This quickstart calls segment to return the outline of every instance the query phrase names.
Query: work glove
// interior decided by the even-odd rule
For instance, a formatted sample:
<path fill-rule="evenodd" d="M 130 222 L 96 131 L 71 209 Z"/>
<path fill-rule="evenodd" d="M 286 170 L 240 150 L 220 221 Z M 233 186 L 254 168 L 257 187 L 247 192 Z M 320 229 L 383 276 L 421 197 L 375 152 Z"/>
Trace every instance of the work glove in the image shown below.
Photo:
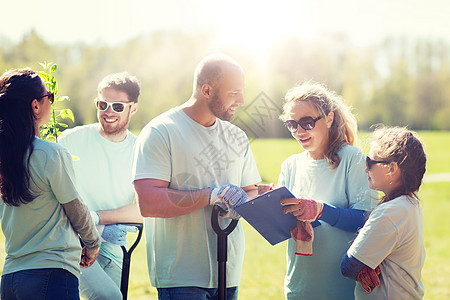
<path fill-rule="evenodd" d="M 283 208 L 283 213 L 292 213 L 299 221 L 306 222 L 313 222 L 321 216 L 323 209 L 324 205 L 322 201 L 318 201 L 310 199 L 299 197 L 301 198 L 289 198 L 280 200 L 281 205 L 287 206 Z"/>
<path fill-rule="evenodd" d="M 138 230 L 136 226 L 125 225 L 121 224 L 112 224 L 110 225 L 98 225 L 97 228 L 98 231 L 101 236 L 102 241 L 121 246 L 127 244 L 127 241 L 126 236 L 127 232 L 137 232 L 137 229 Z"/>
<path fill-rule="evenodd" d="M 226 218 L 239 219 L 241 216 L 233 209 L 237 206 L 247 201 L 248 197 L 245 191 L 239 187 L 234 185 L 229 184 L 218 188 L 212 188 L 210 196 L 210 205 L 217 205 L 222 208 L 224 212 L 219 215 Z"/>
<path fill-rule="evenodd" d="M 380 280 L 378 276 L 381 272 L 379 266 L 374 269 L 372 269 L 369 267 L 365 265 L 358 274 L 357 276 L 357 280 L 361 285 L 366 292 L 369 293 L 373 290 L 372 289 L 380 285 Z"/>
<path fill-rule="evenodd" d="M 296 227 L 291 230 L 291 235 L 296 243 L 296 249 L 295 254 L 308 256 L 312 255 L 312 245 L 314 238 L 314 231 L 311 222 L 313 222 L 319 218 L 323 210 L 323 202 L 299 197 L 301 198 L 287 198 L 280 201 L 281 205 L 286 206 L 282 209 L 285 214 L 292 213 L 298 220 Z"/>
<path fill-rule="evenodd" d="M 91 266 L 94 263 L 98 256 L 100 247 L 89 249 L 85 247 L 83 247 L 82 250 L 82 254 L 80 263 L 80 267 L 83 268 L 87 268 Z"/>

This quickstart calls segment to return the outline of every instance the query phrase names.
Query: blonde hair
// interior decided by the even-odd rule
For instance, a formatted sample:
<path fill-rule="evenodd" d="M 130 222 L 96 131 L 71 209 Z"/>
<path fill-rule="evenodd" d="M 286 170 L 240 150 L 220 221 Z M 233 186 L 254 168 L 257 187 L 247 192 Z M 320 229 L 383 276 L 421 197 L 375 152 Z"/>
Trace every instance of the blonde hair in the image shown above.
<path fill-rule="evenodd" d="M 291 105 L 295 102 L 302 101 L 306 101 L 314 105 L 322 117 L 326 117 L 330 112 L 334 112 L 334 119 L 329 131 L 329 140 L 327 149 L 323 155 L 331 165 L 333 169 L 339 167 L 340 159 L 337 153 L 345 144 L 352 145 L 357 145 L 357 125 L 356 120 L 351 111 L 351 107 L 344 104 L 341 97 L 334 92 L 329 90 L 323 85 L 315 82 L 307 81 L 296 87 L 289 90 L 285 96 L 285 102 L 283 106 L 283 112 L 280 116 L 280 120 L 284 122 L 289 119 L 289 115 L 288 111 Z"/>

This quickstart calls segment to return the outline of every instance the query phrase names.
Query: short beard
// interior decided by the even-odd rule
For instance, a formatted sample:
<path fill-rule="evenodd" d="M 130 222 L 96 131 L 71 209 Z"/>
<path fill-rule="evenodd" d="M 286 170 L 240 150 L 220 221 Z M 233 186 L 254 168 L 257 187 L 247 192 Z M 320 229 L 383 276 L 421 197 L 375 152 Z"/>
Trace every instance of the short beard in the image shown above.
<path fill-rule="evenodd" d="M 127 122 L 124 123 L 120 123 L 114 128 L 112 128 L 108 127 L 108 124 L 103 124 L 103 122 L 99 122 L 103 132 L 107 135 L 110 136 L 117 136 L 127 131 L 130 119 L 130 111 L 122 113 L 124 114 L 128 113 Z M 121 119 L 122 122 L 125 120 L 123 119 Z"/>
<path fill-rule="evenodd" d="M 208 106 L 212 113 L 218 118 L 224 121 L 231 121 L 234 119 L 234 115 L 229 113 L 228 112 L 224 107 L 219 98 L 217 94 L 214 94 L 210 100 L 208 104 Z"/>

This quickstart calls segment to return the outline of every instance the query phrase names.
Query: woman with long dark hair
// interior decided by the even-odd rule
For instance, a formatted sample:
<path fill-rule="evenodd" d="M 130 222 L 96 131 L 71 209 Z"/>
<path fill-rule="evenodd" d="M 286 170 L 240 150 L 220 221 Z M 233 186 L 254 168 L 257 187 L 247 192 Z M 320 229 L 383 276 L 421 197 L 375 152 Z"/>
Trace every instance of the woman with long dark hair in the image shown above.
<path fill-rule="evenodd" d="M 0 214 L 2 230 L 5 236 L 6 257 L 1 280 L 1 299 L 79 299 L 78 282 L 80 267 L 87 267 L 94 262 L 98 254 L 100 239 L 86 207 L 80 200 L 75 188 L 74 175 L 71 156 L 65 148 L 55 143 L 40 140 L 39 127 L 49 122 L 51 106 L 55 97 L 47 88 L 37 72 L 28 68 L 11 70 L 0 76 Z M 80 237 L 86 247 L 81 248 Z"/>

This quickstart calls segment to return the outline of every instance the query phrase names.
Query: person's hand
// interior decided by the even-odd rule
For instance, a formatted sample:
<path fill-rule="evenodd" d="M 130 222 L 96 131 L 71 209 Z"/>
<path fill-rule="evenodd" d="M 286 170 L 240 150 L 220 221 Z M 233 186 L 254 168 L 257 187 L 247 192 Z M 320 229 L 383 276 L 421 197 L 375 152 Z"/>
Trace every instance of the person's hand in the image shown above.
<path fill-rule="evenodd" d="M 100 248 L 99 247 L 90 249 L 83 247 L 82 252 L 81 260 L 80 263 L 80 267 L 83 268 L 87 268 L 91 266 L 94 263 L 98 256 Z"/>
<path fill-rule="evenodd" d="M 113 244 L 120 245 L 125 245 L 127 242 L 126 236 L 127 232 L 137 232 L 137 229 L 138 230 L 136 226 L 125 225 L 121 224 L 114 224 L 110 225 L 105 225 L 103 230 L 101 234 L 101 238 L 106 242 Z"/>
<path fill-rule="evenodd" d="M 372 289 L 380 285 L 380 280 L 378 276 L 381 272 L 379 266 L 374 269 L 372 269 L 369 267 L 365 265 L 358 274 L 357 276 L 357 280 L 361 285 L 366 292 L 371 293 Z"/>
<path fill-rule="evenodd" d="M 299 197 L 301 198 L 287 198 L 280 201 L 281 205 L 285 206 L 283 209 L 284 214 L 291 213 L 300 221 L 307 222 L 312 222 L 319 218 L 323 210 L 323 202 L 305 198 Z"/>
<path fill-rule="evenodd" d="M 224 213 L 219 214 L 223 217 L 235 219 L 239 219 L 240 215 L 234 210 L 235 207 L 247 201 L 248 197 L 245 191 L 239 187 L 229 184 L 219 188 L 215 188 L 211 190 L 210 199 L 210 205 L 217 205 L 223 209 Z"/>
<path fill-rule="evenodd" d="M 268 184 L 270 185 L 264 185 L 262 184 L 258 185 L 258 196 L 262 195 L 268 192 L 273 190 L 275 188 L 275 184 L 273 183 Z"/>

